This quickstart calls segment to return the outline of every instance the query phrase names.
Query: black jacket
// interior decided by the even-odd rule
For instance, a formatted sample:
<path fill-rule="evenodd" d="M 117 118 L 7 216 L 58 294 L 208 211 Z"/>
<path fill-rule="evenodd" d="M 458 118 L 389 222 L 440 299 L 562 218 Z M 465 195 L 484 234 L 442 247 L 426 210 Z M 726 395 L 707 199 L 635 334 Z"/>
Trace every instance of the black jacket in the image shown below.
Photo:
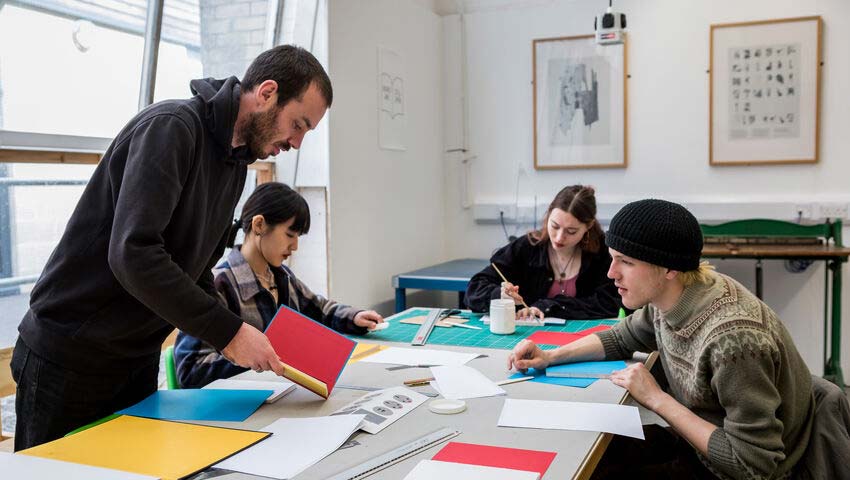
<path fill-rule="evenodd" d="M 163 340 L 176 327 L 221 349 L 225 347 L 240 328 L 242 320 L 217 301 L 211 269 L 222 255 L 236 204 L 244 187 L 247 165 L 256 160 L 247 147 L 231 148 L 232 137 L 239 106 L 240 84 L 233 76 L 226 80 L 207 79 L 190 82 L 195 97 L 187 100 L 169 100 L 152 105 L 135 116 L 115 138 L 91 178 L 41 276 L 31 294 L 30 308 L 19 327 L 21 339 L 37 354 L 74 371 L 120 371 L 158 357 Z"/>
<path fill-rule="evenodd" d="M 532 246 L 527 235 L 523 235 L 496 252 L 490 259 L 512 284 L 520 286 L 519 292 L 528 305 L 539 308 L 547 316 L 568 319 L 595 319 L 616 317 L 622 305 L 621 300 L 613 281 L 606 277 L 612 258 L 604 246 L 596 253 L 582 252 L 582 260 L 576 284 L 576 298 L 559 295 L 551 299 L 545 298 L 554 279 L 549 260 L 548 241 Z M 472 277 L 467 288 L 466 301 L 469 308 L 476 312 L 488 312 L 490 300 L 500 298 L 502 280 L 492 266 L 488 266 Z"/>

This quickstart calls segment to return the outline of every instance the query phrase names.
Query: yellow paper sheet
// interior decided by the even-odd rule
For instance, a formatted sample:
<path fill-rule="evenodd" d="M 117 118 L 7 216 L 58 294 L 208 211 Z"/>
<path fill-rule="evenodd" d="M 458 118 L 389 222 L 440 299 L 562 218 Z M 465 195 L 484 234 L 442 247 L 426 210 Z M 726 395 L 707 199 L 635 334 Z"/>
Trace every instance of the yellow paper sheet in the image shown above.
<path fill-rule="evenodd" d="M 269 433 L 196 425 L 128 416 L 121 416 L 115 419 L 70 436 L 18 452 L 22 454 L 108 468 L 149 475 L 165 479 L 178 479 L 199 471 L 266 438 Z"/>
<path fill-rule="evenodd" d="M 347 364 L 349 365 L 354 363 L 389 347 L 385 345 L 372 344 L 366 343 L 357 343 L 357 344 Z"/>

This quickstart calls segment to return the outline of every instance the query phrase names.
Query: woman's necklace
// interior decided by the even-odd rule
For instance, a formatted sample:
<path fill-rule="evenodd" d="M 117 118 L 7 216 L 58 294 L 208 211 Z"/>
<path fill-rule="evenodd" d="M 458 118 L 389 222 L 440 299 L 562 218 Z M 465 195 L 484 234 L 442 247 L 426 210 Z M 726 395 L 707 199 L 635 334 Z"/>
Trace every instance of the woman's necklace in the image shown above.
<path fill-rule="evenodd" d="M 559 275 L 558 283 L 560 287 L 560 293 L 563 294 L 565 293 L 566 285 L 566 273 L 569 269 L 576 255 L 576 249 L 574 249 L 571 254 L 563 269 L 560 270 Z M 553 250 L 553 263 L 555 263 L 556 270 L 560 267 L 557 264 L 557 252 Z"/>
<path fill-rule="evenodd" d="M 260 281 L 261 285 L 265 287 L 268 291 L 277 291 L 277 286 L 275 282 L 273 273 L 268 265 L 266 265 L 266 272 L 260 273 L 255 270 L 254 271 L 255 274 Z"/>

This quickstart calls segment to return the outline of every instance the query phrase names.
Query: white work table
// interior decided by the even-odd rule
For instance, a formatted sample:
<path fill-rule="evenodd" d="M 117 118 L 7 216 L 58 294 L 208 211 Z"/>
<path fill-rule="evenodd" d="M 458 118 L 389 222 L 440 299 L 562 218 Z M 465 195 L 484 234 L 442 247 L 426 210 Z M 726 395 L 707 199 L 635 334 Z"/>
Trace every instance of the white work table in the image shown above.
<path fill-rule="evenodd" d="M 497 423 L 505 398 L 611 403 L 621 403 L 625 397 L 626 391 L 607 380 L 600 380 L 585 388 L 564 387 L 527 381 L 503 386 L 507 396 L 467 399 L 467 411 L 452 415 L 439 415 L 428 410 L 426 402 L 377 434 L 358 432 L 352 437 L 359 445 L 337 451 L 293 478 L 300 480 L 326 478 L 441 428 L 450 427 L 462 432 L 451 441 L 558 452 L 544 479 L 588 478 L 608 443 L 610 435 L 591 432 L 498 427 Z M 233 428 L 259 429 L 282 417 L 326 416 L 368 392 L 344 388 L 339 385 L 352 385 L 385 388 L 404 385 L 402 381 L 431 376 L 428 368 L 410 368 L 393 371 L 385 369 L 392 365 L 371 363 L 361 360 L 346 367 L 327 401 L 301 387 L 272 404 L 265 404 L 244 422 L 194 422 Z M 479 352 L 488 356 L 467 362 L 495 382 L 511 375 L 506 366 L 510 351 L 426 344 L 425 348 L 440 349 L 463 352 Z M 435 446 L 366 478 L 401 480 L 421 459 L 431 459 L 445 443 Z M 191 478 L 200 480 L 206 478 L 236 479 L 265 478 L 236 473 L 225 475 L 209 470 Z M 268 372 L 261 374 L 247 372 L 235 377 L 247 379 L 269 378 Z M 410 388 L 415 391 L 435 392 L 430 386 Z M 384 343 L 388 345 L 411 347 L 406 344 Z"/>

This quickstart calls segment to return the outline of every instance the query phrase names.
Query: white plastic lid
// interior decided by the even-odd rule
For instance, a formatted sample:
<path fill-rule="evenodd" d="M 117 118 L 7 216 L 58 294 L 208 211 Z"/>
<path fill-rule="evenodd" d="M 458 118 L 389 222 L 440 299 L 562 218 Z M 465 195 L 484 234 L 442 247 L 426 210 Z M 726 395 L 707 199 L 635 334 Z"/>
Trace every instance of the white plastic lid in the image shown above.
<path fill-rule="evenodd" d="M 446 399 L 437 399 L 429 402 L 428 406 L 429 410 L 438 414 L 454 414 L 462 412 L 466 410 L 466 402 L 462 400 Z"/>

